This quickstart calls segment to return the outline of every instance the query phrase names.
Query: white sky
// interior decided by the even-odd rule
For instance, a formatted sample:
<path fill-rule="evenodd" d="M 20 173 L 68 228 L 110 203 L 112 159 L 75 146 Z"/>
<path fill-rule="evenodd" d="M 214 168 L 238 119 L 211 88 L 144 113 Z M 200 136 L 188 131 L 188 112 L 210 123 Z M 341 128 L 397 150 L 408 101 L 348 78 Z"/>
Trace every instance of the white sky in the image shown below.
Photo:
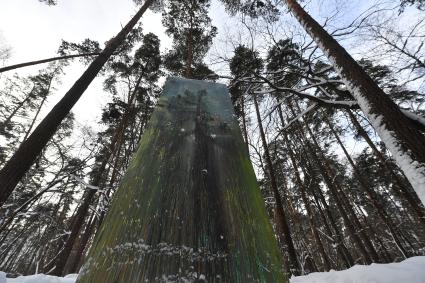
<path fill-rule="evenodd" d="M 95 40 L 102 44 L 120 31 L 121 27 L 134 15 L 137 9 L 131 0 L 60 0 L 57 6 L 48 6 L 35 0 L 1 0 L 0 9 L 0 31 L 7 44 L 12 47 L 12 55 L 7 65 L 55 56 L 62 39 L 73 42 L 80 42 L 86 38 Z M 79 123 L 95 124 L 99 120 L 101 107 L 108 101 L 108 97 L 102 89 L 102 78 L 97 78 L 91 85 L 73 109 Z M 55 85 L 56 91 L 49 99 L 49 103 L 43 111 L 45 113 L 59 100 L 82 73 L 85 67 L 77 62 L 65 69 L 66 75 L 62 77 L 62 85 Z M 169 46 L 171 41 L 165 36 L 160 15 L 148 11 L 143 17 L 142 21 L 145 33 L 152 32 L 160 36 L 162 48 Z M 45 67 L 47 65 L 40 65 L 30 68 L 20 69 L 17 73 L 21 75 L 30 74 L 35 74 L 39 68 Z"/>
<path fill-rule="evenodd" d="M 35 0 L 1 0 L 0 9 L 0 33 L 8 45 L 12 47 L 12 55 L 7 65 L 55 56 L 58 47 L 62 39 L 73 42 L 80 42 L 87 38 L 103 43 L 115 35 L 138 9 L 131 0 L 59 0 L 57 6 L 48 6 Z M 105 104 L 108 98 L 101 88 L 102 78 L 98 78 L 92 84 L 73 109 L 78 122 L 93 124 L 99 120 L 101 105 Z M 55 85 L 56 91 L 49 99 L 48 103 L 43 112 L 46 113 L 64 94 L 76 80 L 84 70 L 84 66 L 78 63 L 74 63 L 66 70 L 66 75 L 62 77 L 62 85 Z M 223 7 L 213 0 L 211 12 L 211 17 L 219 32 L 216 42 L 218 52 L 224 52 L 220 42 L 232 29 L 234 24 L 225 13 Z M 171 48 L 171 41 L 164 33 L 164 29 L 161 23 L 161 15 L 148 11 L 142 18 L 144 33 L 153 32 L 161 38 L 161 49 Z M 328 13 L 328 7 L 325 3 L 342 2 L 338 0 L 318 0 L 312 2 L 315 9 L 310 12 L 315 16 Z M 21 75 L 34 74 L 47 65 L 41 65 L 34 67 L 21 69 L 16 72 Z M 359 0 L 355 5 L 359 7 L 368 2 L 367 0 Z M 211 66 L 219 71 L 224 71 L 223 66 Z M 343 4 L 348 7 L 354 4 Z"/>
<path fill-rule="evenodd" d="M 95 40 L 102 44 L 116 34 L 138 10 L 131 0 L 59 0 L 57 6 L 48 6 L 35 0 L 1 0 L 0 9 L 0 40 L 4 40 L 6 44 L 12 47 L 12 55 L 7 65 L 55 56 L 58 47 L 62 39 L 73 42 L 80 42 L 86 38 Z M 339 18 L 333 24 L 337 26 L 341 26 L 350 21 L 371 5 L 371 0 L 348 1 L 344 0 L 309 0 L 308 10 L 319 22 L 323 22 L 324 17 L 331 15 L 335 12 L 334 7 L 341 7 Z M 109 97 L 102 89 L 103 78 L 97 78 L 91 85 L 73 109 L 76 116 L 77 123 L 95 126 L 100 119 L 101 107 L 109 101 Z M 238 39 L 233 32 L 242 25 L 235 19 L 231 19 L 225 13 L 223 7 L 214 0 L 210 14 L 214 24 L 218 29 L 218 34 L 211 53 L 230 52 L 223 42 L 227 37 L 236 40 L 241 40 L 245 43 L 250 42 L 245 33 Z M 74 63 L 65 70 L 66 74 L 62 78 L 62 84 L 55 86 L 54 94 L 50 96 L 48 103 L 41 114 L 47 113 L 84 71 L 85 67 L 78 63 Z M 161 23 L 161 15 L 148 11 L 142 18 L 144 33 L 153 32 L 160 37 L 162 51 L 171 48 L 171 41 L 164 33 L 164 29 Z M 21 75 L 36 74 L 38 69 L 45 67 L 47 65 L 41 65 L 34 67 L 21 69 L 16 72 Z M 297 28 L 298 24 L 286 13 L 282 18 L 292 24 Z M 221 73 L 225 72 L 225 67 L 214 64 L 211 68 Z M 350 49 L 351 54 L 356 50 Z"/>

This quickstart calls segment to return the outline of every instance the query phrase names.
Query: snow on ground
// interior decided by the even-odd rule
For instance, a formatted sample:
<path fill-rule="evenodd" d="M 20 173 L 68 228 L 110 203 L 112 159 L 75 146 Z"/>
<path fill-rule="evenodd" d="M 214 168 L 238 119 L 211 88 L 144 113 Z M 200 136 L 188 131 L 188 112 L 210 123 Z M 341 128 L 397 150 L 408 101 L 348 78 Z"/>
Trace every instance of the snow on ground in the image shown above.
<path fill-rule="evenodd" d="M 379 264 L 374 264 L 367 266 L 357 265 L 347 270 L 341 271 L 336 271 L 312 273 L 306 276 L 292 277 L 290 283 L 425 283 L 425 256 L 419 256 L 407 259 L 401 263 Z M 0 271 L 0 283 L 75 283 L 78 274 L 70 274 L 63 278 L 45 275 L 41 274 L 28 276 L 23 276 L 12 279 L 10 278 L 6 279 L 6 275 Z"/>
<path fill-rule="evenodd" d="M 368 266 L 358 265 L 354 266 L 349 269 L 342 271 L 336 271 L 312 273 L 308 275 L 291 278 L 290 283 L 425 283 L 425 256 L 419 256 L 410 258 L 398 263 L 382 264 L 373 264 Z"/>
<path fill-rule="evenodd" d="M 58 277 L 41 274 L 26 276 L 21 276 L 17 278 L 6 278 L 4 273 L 0 272 L 0 283 L 72 283 L 76 282 L 77 274 L 70 274 L 62 278 L 63 277 Z"/>

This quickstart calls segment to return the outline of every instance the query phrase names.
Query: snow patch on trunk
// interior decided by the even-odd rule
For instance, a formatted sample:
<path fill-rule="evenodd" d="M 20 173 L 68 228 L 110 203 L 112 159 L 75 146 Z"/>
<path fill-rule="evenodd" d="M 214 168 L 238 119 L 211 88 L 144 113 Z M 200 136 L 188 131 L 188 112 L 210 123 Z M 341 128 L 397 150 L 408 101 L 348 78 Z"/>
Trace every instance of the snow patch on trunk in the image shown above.
<path fill-rule="evenodd" d="M 381 139 L 385 144 L 393 156 L 397 163 L 404 173 L 414 189 L 418 195 L 421 201 L 425 204 L 425 165 L 413 160 L 410 156 L 408 152 L 404 151 L 401 147 L 400 142 L 395 136 L 393 132 L 386 129 L 382 116 L 370 113 L 367 102 L 363 97 L 359 97 L 359 104 L 361 108 L 365 113 Z"/>
<path fill-rule="evenodd" d="M 384 118 L 382 115 L 376 114 L 371 112 L 371 107 L 365 96 L 362 92 L 360 88 L 354 85 L 344 77 L 343 79 L 350 91 L 356 99 L 360 107 L 369 120 L 371 124 L 392 155 L 398 165 L 404 173 L 422 202 L 425 204 L 425 165 L 413 160 L 408 151 L 404 150 L 401 145 L 401 142 L 394 133 L 386 128 Z M 337 68 L 338 73 L 342 74 L 342 71 Z"/>
<path fill-rule="evenodd" d="M 408 151 L 406 151 L 401 147 L 401 143 L 395 135 L 394 132 L 388 130 L 385 125 L 385 122 L 382 116 L 371 112 L 371 107 L 365 95 L 359 86 L 354 84 L 353 81 L 346 77 L 341 67 L 336 63 L 336 59 L 326 47 L 322 44 L 321 39 L 316 37 L 307 23 L 300 17 L 294 13 L 301 24 L 317 44 L 320 49 L 325 53 L 349 91 L 357 101 L 360 107 L 390 152 L 398 165 L 404 173 L 423 204 L 425 204 L 425 164 L 422 164 L 412 159 Z"/>

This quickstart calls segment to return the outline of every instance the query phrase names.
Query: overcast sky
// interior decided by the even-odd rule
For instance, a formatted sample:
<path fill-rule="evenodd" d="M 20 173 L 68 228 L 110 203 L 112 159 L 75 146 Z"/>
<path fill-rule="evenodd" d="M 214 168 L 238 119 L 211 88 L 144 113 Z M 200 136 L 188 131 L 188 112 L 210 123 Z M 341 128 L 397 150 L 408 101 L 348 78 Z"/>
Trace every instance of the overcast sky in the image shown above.
<path fill-rule="evenodd" d="M 131 0 L 60 0 L 57 6 L 48 6 L 35 0 L 1 0 L 0 9 L 0 31 L 7 44 L 12 47 L 12 55 L 7 64 L 11 64 L 35 60 L 54 56 L 62 39 L 73 42 L 80 42 L 86 38 L 98 41 L 102 44 L 116 34 L 136 12 L 136 7 Z M 109 99 L 101 89 L 102 78 L 95 80 L 76 105 L 73 110 L 79 122 L 92 124 L 99 120 L 101 106 Z M 75 63 L 65 70 L 67 74 L 61 79 L 63 84 L 55 86 L 56 90 L 54 95 L 49 98 L 49 103 L 44 112 L 56 102 L 65 93 L 81 74 L 85 68 L 80 64 Z M 144 33 L 153 32 L 161 37 L 162 49 L 170 45 L 170 40 L 165 36 L 160 16 L 149 11 L 143 17 Z M 19 70 L 18 74 L 33 74 L 44 65 Z"/>
<path fill-rule="evenodd" d="M 62 39 L 74 42 L 80 42 L 86 38 L 98 41 L 102 44 L 116 34 L 138 10 L 131 0 L 59 0 L 57 6 L 48 6 L 35 0 L 1 0 L 0 9 L 0 39 L 12 48 L 12 55 L 7 65 L 55 56 L 55 54 Z M 102 90 L 102 78 L 97 78 L 82 97 L 73 110 L 79 124 L 85 124 L 94 125 L 99 121 L 101 108 L 110 98 Z M 370 5 L 370 0 L 347 1 L 343 0 L 311 0 L 308 8 L 310 13 L 319 21 L 323 21 L 324 17 L 334 13 L 335 3 L 339 3 L 340 11 L 339 18 L 333 25 L 340 25 L 351 20 Z M 226 51 L 224 41 L 229 38 L 245 43 L 249 42 L 249 38 L 243 35 L 238 38 L 235 32 L 241 26 L 237 19 L 231 19 L 225 13 L 223 7 L 214 0 L 210 14 L 214 24 L 218 29 L 218 34 L 211 52 L 213 57 L 219 53 L 228 53 L 230 49 Z M 62 85 L 56 85 L 54 93 L 49 99 L 48 103 L 43 111 L 45 113 L 59 100 L 82 73 L 85 69 L 80 63 L 74 63 L 65 70 L 66 74 L 62 79 Z M 160 37 L 162 50 L 171 48 L 171 41 L 164 33 L 164 29 L 161 23 L 161 15 L 148 11 L 143 17 L 142 23 L 145 33 L 152 32 Z M 39 68 L 47 66 L 41 64 L 40 66 L 22 69 L 17 72 L 21 75 L 35 74 Z M 297 27 L 297 23 L 287 14 L 282 16 L 285 20 Z M 221 72 L 225 72 L 223 66 L 211 65 L 212 69 Z"/>

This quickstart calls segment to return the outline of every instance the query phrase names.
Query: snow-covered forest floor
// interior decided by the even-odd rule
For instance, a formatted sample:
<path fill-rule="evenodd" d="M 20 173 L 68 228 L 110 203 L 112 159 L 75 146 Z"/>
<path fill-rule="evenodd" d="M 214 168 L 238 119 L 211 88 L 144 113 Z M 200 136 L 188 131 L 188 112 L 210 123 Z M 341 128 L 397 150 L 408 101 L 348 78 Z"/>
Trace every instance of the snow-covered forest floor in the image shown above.
<path fill-rule="evenodd" d="M 304 276 L 295 277 L 291 278 L 290 283 L 393 283 L 423 283 L 425 279 L 425 256 L 417 256 L 398 263 L 382 264 L 374 264 L 366 266 L 362 265 L 356 265 L 349 269 L 341 271 L 320 272 L 314 273 Z M 28 276 L 23 276 L 12 279 L 6 279 L 5 273 L 0 273 L 0 283 L 75 283 L 78 274 L 70 274 L 63 278 L 41 274 Z"/>
<path fill-rule="evenodd" d="M 398 263 L 382 264 L 374 264 L 366 266 L 362 265 L 356 265 L 347 270 L 339 271 L 322 272 L 312 273 L 305 276 L 293 277 L 290 281 L 290 283 L 394 283 L 421 283 L 425 282 L 425 256 L 418 256 L 410 258 Z"/>
<path fill-rule="evenodd" d="M 16 278 L 6 278 L 4 273 L 0 273 L 0 283 L 72 283 L 76 282 L 77 276 L 77 274 L 71 274 L 64 277 L 49 276 L 44 274 L 40 274 L 27 276 L 23 276 Z"/>

